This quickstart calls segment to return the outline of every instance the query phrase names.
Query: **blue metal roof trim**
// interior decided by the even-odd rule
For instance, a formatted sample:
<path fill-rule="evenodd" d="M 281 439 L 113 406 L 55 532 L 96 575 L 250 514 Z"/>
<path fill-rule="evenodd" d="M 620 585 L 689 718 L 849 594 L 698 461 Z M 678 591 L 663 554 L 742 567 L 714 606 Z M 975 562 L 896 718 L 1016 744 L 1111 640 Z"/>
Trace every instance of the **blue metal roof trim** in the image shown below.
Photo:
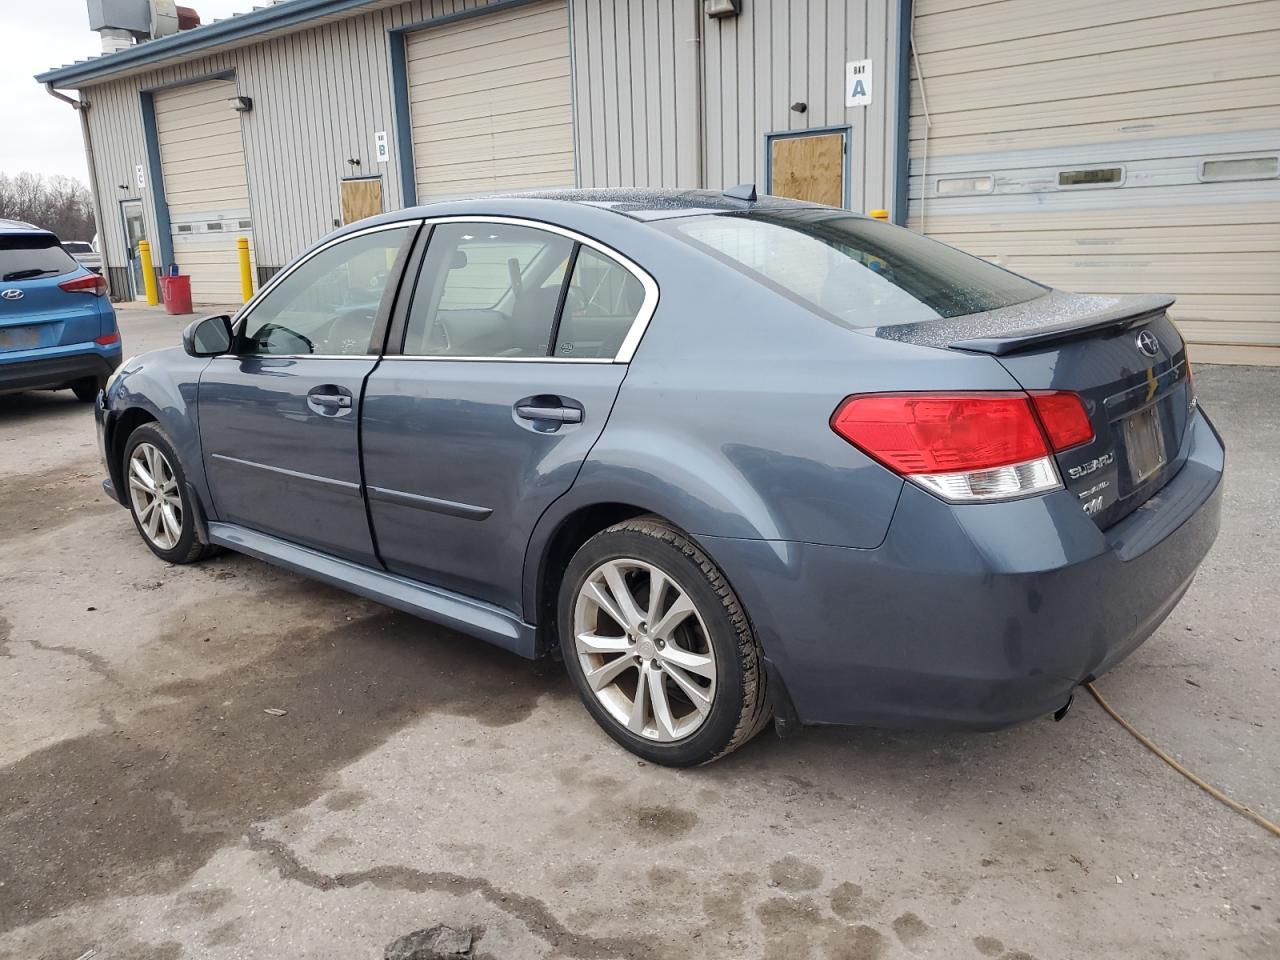
<path fill-rule="evenodd" d="M 281 3 L 257 9 L 172 35 L 138 44 L 117 52 L 49 70 L 34 77 L 38 82 L 56 87 L 72 87 L 83 81 L 103 78 L 120 71 L 169 60 L 178 56 L 197 53 L 211 47 L 252 37 L 265 32 L 297 25 L 316 17 L 359 8 L 371 4 L 372 0 L 287 0 Z"/>

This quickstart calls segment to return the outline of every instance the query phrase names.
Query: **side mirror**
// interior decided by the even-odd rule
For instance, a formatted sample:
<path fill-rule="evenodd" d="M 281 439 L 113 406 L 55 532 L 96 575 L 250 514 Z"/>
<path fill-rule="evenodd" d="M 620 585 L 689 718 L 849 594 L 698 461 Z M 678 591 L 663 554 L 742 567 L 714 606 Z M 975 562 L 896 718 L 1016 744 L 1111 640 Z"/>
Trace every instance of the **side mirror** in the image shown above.
<path fill-rule="evenodd" d="M 194 357 L 213 357 L 230 352 L 233 341 L 233 335 L 230 316 L 224 315 L 216 315 L 195 320 L 185 328 L 182 339 L 185 352 Z"/>

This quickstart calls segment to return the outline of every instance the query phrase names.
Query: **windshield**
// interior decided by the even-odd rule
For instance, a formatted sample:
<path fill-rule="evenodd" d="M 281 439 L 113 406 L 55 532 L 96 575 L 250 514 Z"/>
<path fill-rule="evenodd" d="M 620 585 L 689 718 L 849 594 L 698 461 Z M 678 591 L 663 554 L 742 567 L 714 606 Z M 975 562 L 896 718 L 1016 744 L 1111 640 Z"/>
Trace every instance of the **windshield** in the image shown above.
<path fill-rule="evenodd" d="M 1047 288 L 980 259 L 891 224 L 827 209 L 804 209 L 690 217 L 670 221 L 663 228 L 771 288 L 847 327 L 879 327 L 973 314 L 1028 301 L 1044 294 Z"/>
<path fill-rule="evenodd" d="M 0 281 L 14 281 L 59 275 L 78 269 L 79 265 L 66 252 L 54 236 L 47 234 L 18 234 L 14 235 L 0 235 Z"/>

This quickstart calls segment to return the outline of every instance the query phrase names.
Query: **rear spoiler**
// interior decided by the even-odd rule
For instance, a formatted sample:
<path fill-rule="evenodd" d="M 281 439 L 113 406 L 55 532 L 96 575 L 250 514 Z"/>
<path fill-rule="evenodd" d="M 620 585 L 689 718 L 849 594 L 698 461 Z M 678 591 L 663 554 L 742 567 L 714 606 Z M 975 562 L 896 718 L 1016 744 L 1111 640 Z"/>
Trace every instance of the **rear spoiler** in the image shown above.
<path fill-rule="evenodd" d="M 1114 328 L 1129 329 L 1146 324 L 1164 315 L 1175 298 L 1164 296 L 1132 298 L 1158 302 L 1138 305 L 1127 302 L 1129 298 L 1113 307 L 1069 321 L 1025 328 L 991 335 L 964 338 L 951 341 L 948 346 L 953 349 L 1002 356 L 1052 343 L 1084 338 L 1098 331 Z"/>
<path fill-rule="evenodd" d="M 877 338 L 938 348 L 1001 356 L 1055 342 L 1087 337 L 1107 328 L 1129 328 L 1147 323 L 1163 315 L 1175 300 L 1169 295 L 1127 295 L 1109 296 L 1078 294 L 1049 289 L 1044 294 L 1025 302 L 974 314 L 904 323 L 892 323 L 874 327 L 854 327 L 855 332 Z"/>

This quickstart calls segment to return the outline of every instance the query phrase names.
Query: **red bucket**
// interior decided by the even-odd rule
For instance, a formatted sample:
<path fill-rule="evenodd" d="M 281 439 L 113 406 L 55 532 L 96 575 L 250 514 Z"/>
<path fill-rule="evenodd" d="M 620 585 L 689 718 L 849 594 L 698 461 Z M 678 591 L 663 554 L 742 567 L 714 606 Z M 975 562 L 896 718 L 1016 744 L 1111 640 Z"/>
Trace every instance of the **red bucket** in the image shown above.
<path fill-rule="evenodd" d="M 190 279 L 189 275 L 160 276 L 164 305 L 167 313 L 172 315 L 189 314 L 193 312 Z"/>

